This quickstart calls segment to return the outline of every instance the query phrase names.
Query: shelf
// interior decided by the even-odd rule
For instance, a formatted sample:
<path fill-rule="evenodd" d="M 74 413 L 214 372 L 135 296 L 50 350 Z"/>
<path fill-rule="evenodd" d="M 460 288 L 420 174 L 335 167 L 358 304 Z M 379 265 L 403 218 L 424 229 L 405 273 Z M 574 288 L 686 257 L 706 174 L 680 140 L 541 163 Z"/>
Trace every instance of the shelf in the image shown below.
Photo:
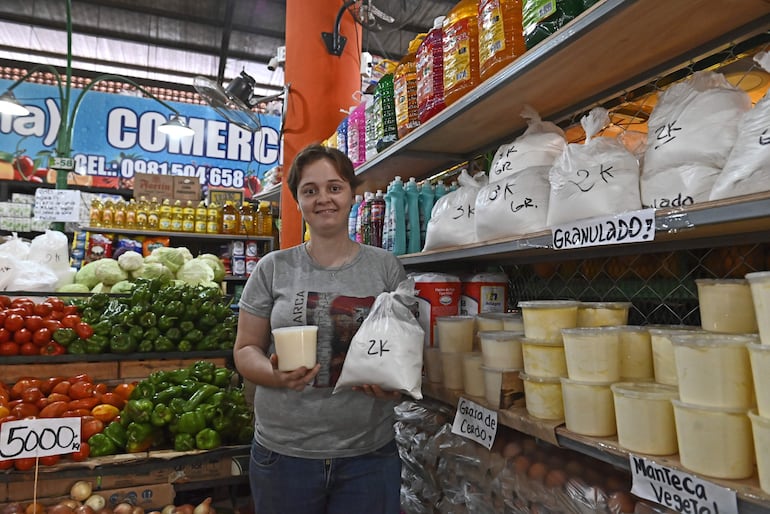
<path fill-rule="evenodd" d="M 602 438 L 583 436 L 567 430 L 561 421 L 550 421 L 540 420 L 529 415 L 523 407 L 498 410 L 498 422 L 502 425 L 552 444 L 575 451 L 610 464 L 618 468 L 630 471 L 629 452 L 618 445 L 617 438 Z M 744 480 L 723 480 L 703 476 L 703 479 L 723 487 L 736 491 L 738 499 L 738 509 L 741 514 L 770 514 L 770 495 L 760 489 L 757 476 Z M 467 395 L 460 391 L 446 389 L 436 384 L 425 382 L 421 385 L 424 396 L 446 403 L 455 409 L 461 396 L 489 408 L 489 404 L 482 398 L 478 398 Z M 637 454 L 645 458 L 663 466 L 697 475 L 682 466 L 677 455 L 663 457 Z"/>
<path fill-rule="evenodd" d="M 613 255 L 670 250 L 695 247 L 706 241 L 709 246 L 716 246 L 722 237 L 733 244 L 740 244 L 742 236 L 752 239 L 765 239 L 770 231 L 770 191 L 734 198 L 700 203 L 684 208 L 661 210 L 656 211 L 656 235 L 654 241 L 612 246 Z M 471 244 L 460 247 L 434 250 L 413 254 L 402 255 L 400 259 L 405 266 L 435 265 L 439 263 L 464 262 L 504 262 L 508 263 L 531 262 L 533 257 L 544 258 L 584 258 L 607 253 L 607 246 L 601 246 L 570 250 L 553 250 L 551 231 L 547 230 L 523 236 Z"/>
<path fill-rule="evenodd" d="M 218 358 L 232 358 L 232 350 L 215 350 L 213 351 L 167 352 L 127 353 L 122 354 L 116 353 L 86 354 L 67 354 L 51 356 L 38 355 L 32 356 L 19 355 L 15 356 L 6 356 L 2 358 L 2 365 L 21 364 L 56 364 L 78 362 L 99 362 L 157 360 L 199 359 Z"/>
<path fill-rule="evenodd" d="M 526 121 L 519 116 L 524 105 L 532 105 L 545 120 L 561 121 L 621 92 L 641 86 L 651 78 L 674 69 L 682 63 L 725 47 L 739 37 L 743 39 L 767 31 L 770 26 L 770 4 L 764 0 L 742 0 L 738 9 L 736 3 L 719 0 L 671 0 L 654 4 L 636 0 L 604 0 L 579 16 L 567 26 L 529 51 L 420 127 L 357 169 L 357 173 L 373 188 L 383 188 L 398 174 L 405 180 L 413 176 L 420 179 L 463 162 L 483 151 L 494 150 L 501 144 L 511 141 L 526 128 Z"/>
<path fill-rule="evenodd" d="M 10 191 L 29 194 L 34 194 L 37 189 L 42 188 L 54 189 L 57 185 L 50 183 L 39 183 L 20 180 L 0 180 L 0 190 L 5 192 Z M 119 196 L 126 198 L 130 198 L 133 194 L 133 190 L 125 189 L 97 187 L 68 184 L 66 189 L 77 190 L 87 193 L 100 194 L 107 194 Z M 10 200 L 10 195 L 6 195 L 9 202 Z"/>
<path fill-rule="evenodd" d="M 267 236 L 259 236 L 224 234 L 203 234 L 191 232 L 175 232 L 143 230 L 136 230 L 113 228 L 105 228 L 84 226 L 80 229 L 87 232 L 125 234 L 147 236 L 158 236 L 179 239 L 214 240 L 223 240 L 262 241 L 269 242 L 273 240 L 273 237 Z"/>

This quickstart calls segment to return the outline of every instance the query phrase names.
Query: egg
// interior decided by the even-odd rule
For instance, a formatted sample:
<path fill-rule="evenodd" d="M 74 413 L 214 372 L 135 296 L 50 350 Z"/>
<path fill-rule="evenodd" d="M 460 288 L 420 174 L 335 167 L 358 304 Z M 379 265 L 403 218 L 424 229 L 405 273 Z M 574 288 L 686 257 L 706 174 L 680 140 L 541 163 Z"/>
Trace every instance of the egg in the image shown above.
<path fill-rule="evenodd" d="M 527 457 L 523 455 L 520 455 L 514 458 L 513 463 L 515 473 L 525 477 L 531 465 L 531 460 Z"/>
<path fill-rule="evenodd" d="M 503 447 L 502 456 L 506 459 L 511 459 L 516 457 L 523 452 L 523 448 L 521 444 L 515 441 L 510 441 Z"/>
<path fill-rule="evenodd" d="M 608 501 L 608 507 L 613 514 L 633 514 L 636 506 L 636 501 L 633 495 L 629 493 L 620 491 L 611 494 Z"/>
<path fill-rule="evenodd" d="M 547 487 L 555 489 L 562 489 L 566 483 L 568 479 L 567 473 L 560 469 L 551 469 L 546 476 L 544 482 Z"/>
<path fill-rule="evenodd" d="M 548 467 L 542 462 L 535 462 L 529 468 L 527 476 L 534 482 L 543 483 L 543 482 L 549 471 Z"/>

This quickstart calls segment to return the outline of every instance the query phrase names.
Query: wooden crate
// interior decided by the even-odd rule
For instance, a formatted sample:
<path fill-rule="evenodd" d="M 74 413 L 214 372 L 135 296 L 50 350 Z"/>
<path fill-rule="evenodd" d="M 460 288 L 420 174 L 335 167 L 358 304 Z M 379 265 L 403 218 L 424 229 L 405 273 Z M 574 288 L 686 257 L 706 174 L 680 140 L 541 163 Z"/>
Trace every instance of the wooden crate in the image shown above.
<path fill-rule="evenodd" d="M 119 370 L 115 377 L 124 380 L 140 380 L 149 376 L 152 372 L 159 371 L 167 371 L 184 368 L 198 361 L 203 360 L 214 363 L 218 367 L 225 367 L 225 359 L 223 358 L 209 358 L 203 359 L 199 358 L 185 359 L 154 359 L 118 362 Z"/>
<path fill-rule="evenodd" d="M 66 377 L 86 373 L 95 381 L 113 380 L 119 377 L 119 362 L 105 361 L 102 362 L 45 363 L 29 364 L 0 364 L 0 377 L 5 384 L 13 384 L 20 378 L 25 377 L 46 378 L 64 376 Z"/>

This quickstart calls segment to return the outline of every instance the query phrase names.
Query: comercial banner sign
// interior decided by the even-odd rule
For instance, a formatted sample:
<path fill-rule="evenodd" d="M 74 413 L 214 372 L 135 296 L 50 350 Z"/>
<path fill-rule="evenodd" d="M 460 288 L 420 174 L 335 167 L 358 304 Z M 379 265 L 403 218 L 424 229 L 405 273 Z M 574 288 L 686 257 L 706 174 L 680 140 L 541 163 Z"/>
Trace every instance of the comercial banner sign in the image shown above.
<path fill-rule="evenodd" d="M 72 154 L 74 169 L 70 182 L 89 186 L 131 189 L 136 173 L 145 173 L 197 177 L 204 188 L 208 186 L 243 190 L 247 198 L 259 190 L 259 181 L 267 171 L 279 164 L 281 156 L 280 120 L 278 116 L 260 114 L 262 129 L 253 133 L 226 121 L 208 106 L 166 101 L 177 110 L 196 135 L 176 140 L 156 130 L 174 114 L 152 98 L 116 93 L 88 92 L 72 87 L 70 113 L 80 98 L 80 102 L 72 124 Z M 57 86 L 23 83 L 13 90 L 17 100 L 31 111 L 27 117 L 0 115 L 0 179 L 12 179 L 36 182 L 55 182 L 55 172 L 47 169 L 50 156 L 56 147 L 57 133 L 62 116 L 61 95 Z M 0 92 L 4 91 L 14 82 L 0 79 Z"/>

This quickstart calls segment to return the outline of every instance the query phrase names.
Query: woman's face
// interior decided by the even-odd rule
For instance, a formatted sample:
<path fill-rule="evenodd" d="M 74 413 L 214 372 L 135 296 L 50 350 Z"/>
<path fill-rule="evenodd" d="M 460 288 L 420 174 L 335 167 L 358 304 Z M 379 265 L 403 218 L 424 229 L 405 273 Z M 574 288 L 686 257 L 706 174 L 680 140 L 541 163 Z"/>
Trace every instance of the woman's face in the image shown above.
<path fill-rule="evenodd" d="M 353 196 L 350 184 L 341 178 L 333 164 L 327 159 L 320 159 L 304 167 L 302 172 L 297 191 L 300 210 L 305 220 L 313 231 L 320 234 L 333 234 L 339 231 L 347 232 L 348 217 L 353 203 Z"/>

